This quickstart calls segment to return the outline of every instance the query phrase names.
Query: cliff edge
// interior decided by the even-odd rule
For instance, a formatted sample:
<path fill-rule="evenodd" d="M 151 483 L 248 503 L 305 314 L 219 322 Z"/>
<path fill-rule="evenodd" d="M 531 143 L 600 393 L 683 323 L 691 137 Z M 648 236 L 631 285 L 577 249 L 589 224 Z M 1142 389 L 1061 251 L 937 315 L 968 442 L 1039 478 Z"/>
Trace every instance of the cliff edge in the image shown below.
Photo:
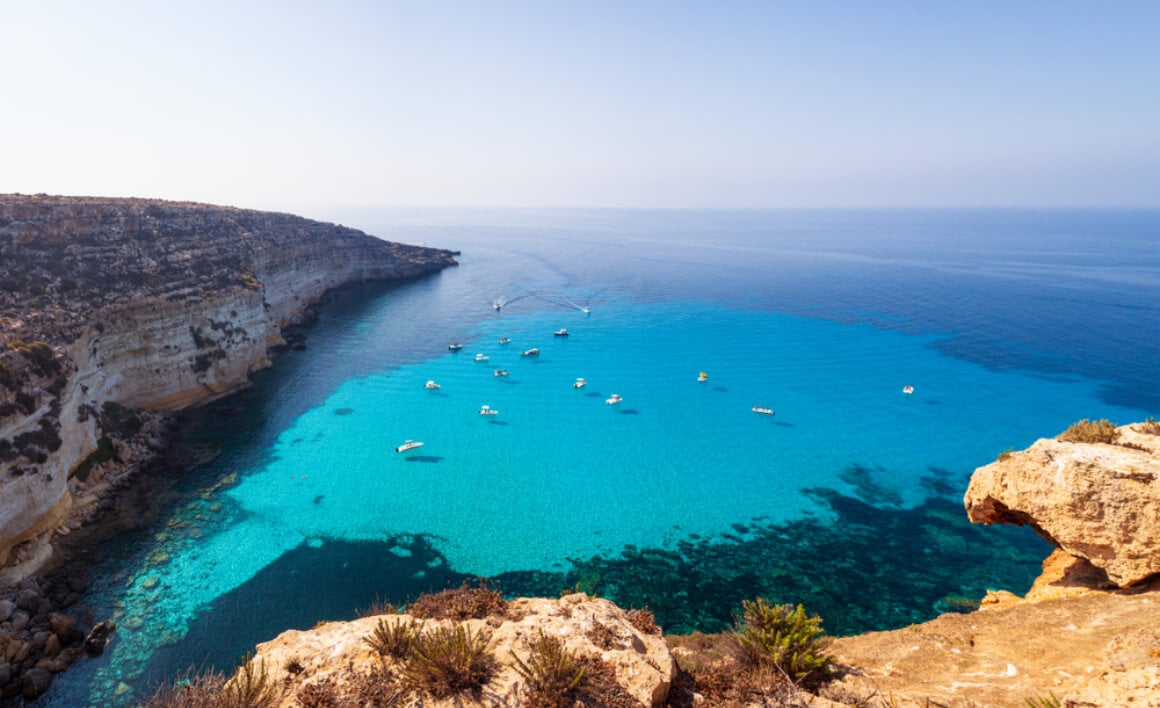
<path fill-rule="evenodd" d="M 1043 562 L 1043 572 L 1023 599 L 1003 590 L 989 592 L 976 613 L 948 614 L 909 628 L 837 639 L 830 649 L 849 671 L 825 692 L 833 699 L 858 698 L 872 705 L 911 706 L 1001 706 L 1024 705 L 1089 706 L 1160 706 L 1160 480 L 1160 426 L 1150 421 L 1117 428 L 1103 421 L 1074 425 L 1098 432 L 1105 442 L 1075 442 L 1060 438 L 1039 440 L 1026 450 L 1004 453 L 998 461 L 975 470 L 964 500 L 969 518 L 976 523 L 1007 523 L 1029 526 L 1058 548 Z"/>
<path fill-rule="evenodd" d="M 0 195 L 0 565 L 16 566 L 0 574 L 0 585 L 34 571 L 48 555 L 47 535 L 76 528 L 96 513 L 101 498 L 143 459 L 165 446 L 165 413 L 217 399 L 249 385 L 249 373 L 269 365 L 269 351 L 285 344 L 281 328 L 296 321 L 329 289 L 356 282 L 417 277 L 456 264 L 450 251 L 389 243 L 353 229 L 290 215 L 199 204 L 136 199 Z"/>

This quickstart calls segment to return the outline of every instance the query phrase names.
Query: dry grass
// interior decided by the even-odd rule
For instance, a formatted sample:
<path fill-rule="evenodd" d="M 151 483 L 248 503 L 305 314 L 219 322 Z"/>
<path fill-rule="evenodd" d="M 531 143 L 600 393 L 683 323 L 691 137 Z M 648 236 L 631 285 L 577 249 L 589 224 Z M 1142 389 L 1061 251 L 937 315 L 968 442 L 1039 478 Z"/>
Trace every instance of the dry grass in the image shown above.
<path fill-rule="evenodd" d="M 425 619 L 444 619 L 459 622 L 469 619 L 484 619 L 490 617 L 507 618 L 509 604 L 499 591 L 482 582 L 476 587 L 471 587 L 466 583 L 458 588 L 445 590 L 439 593 L 422 595 L 407 609 L 412 616 Z"/>
<path fill-rule="evenodd" d="M 1101 443 L 1111 444 L 1117 440 L 1120 434 L 1115 424 L 1105 418 L 1098 421 L 1091 421 L 1084 419 L 1073 424 L 1056 438 L 1060 442 Z"/>
<path fill-rule="evenodd" d="M 209 672 L 202 674 L 188 673 L 168 684 L 158 687 L 153 694 L 139 704 L 144 708 L 269 708 L 277 703 L 281 693 L 280 686 L 270 678 L 263 661 L 253 662 L 249 655 L 228 682 L 219 672 Z"/>
<path fill-rule="evenodd" d="M 1135 427 L 1138 432 L 1149 435 L 1160 436 L 1160 423 L 1150 416 L 1147 420 Z"/>
<path fill-rule="evenodd" d="M 651 611 L 647 609 L 632 609 L 627 614 L 627 619 L 633 627 L 643 634 L 650 635 L 660 635 L 662 632 L 660 627 L 656 622 L 655 617 Z"/>

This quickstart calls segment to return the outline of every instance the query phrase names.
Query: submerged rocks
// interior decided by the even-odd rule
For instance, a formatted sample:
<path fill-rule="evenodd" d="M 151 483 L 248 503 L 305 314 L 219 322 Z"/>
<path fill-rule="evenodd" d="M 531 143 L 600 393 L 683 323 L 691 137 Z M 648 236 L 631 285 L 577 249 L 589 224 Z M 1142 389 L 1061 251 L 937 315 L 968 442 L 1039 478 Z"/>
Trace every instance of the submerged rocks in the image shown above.
<path fill-rule="evenodd" d="M 86 637 L 83 644 L 84 649 L 87 654 L 94 657 L 102 654 L 112 632 L 115 627 L 112 623 L 102 622 L 98 622 L 92 629 Z"/>
<path fill-rule="evenodd" d="M 968 516 L 973 523 L 1030 525 L 1038 534 L 1073 557 L 1082 558 L 1103 571 L 1119 588 L 1136 584 L 1160 572 L 1160 453 L 1160 436 L 1145 433 L 1145 424 L 1120 427 L 1116 444 L 1064 442 L 1042 438 L 1026 450 L 1005 455 L 1003 459 L 975 471 L 964 500 Z"/>

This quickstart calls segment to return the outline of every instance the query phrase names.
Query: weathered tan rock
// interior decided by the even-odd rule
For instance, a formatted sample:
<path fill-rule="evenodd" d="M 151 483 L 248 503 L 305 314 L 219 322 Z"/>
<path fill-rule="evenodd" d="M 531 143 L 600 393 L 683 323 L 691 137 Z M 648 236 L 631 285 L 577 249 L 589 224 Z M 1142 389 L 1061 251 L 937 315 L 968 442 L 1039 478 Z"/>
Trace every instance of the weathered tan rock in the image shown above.
<path fill-rule="evenodd" d="M 836 640 L 830 648 L 840 663 L 854 670 L 826 690 L 823 695 L 853 699 L 872 695 L 892 698 L 894 706 L 1013 706 L 1051 695 L 1079 706 L 1160 706 L 1160 593 L 1153 589 L 1147 592 L 1133 590 L 1103 592 L 1031 602 L 1014 600 L 1003 606 L 966 615 L 948 614 L 926 623 L 888 632 L 876 632 Z"/>
<path fill-rule="evenodd" d="M 1142 434 L 1129 425 L 1120 428 L 1120 441 L 1148 448 L 1144 450 L 1115 445 L 1063 442 L 1042 438 L 1029 448 L 974 471 L 965 499 L 968 517 L 973 523 L 1030 525 L 1038 534 L 1073 557 L 1082 558 L 1104 571 L 1112 582 L 1121 587 L 1132 585 L 1160 572 L 1160 453 L 1160 436 Z"/>
<path fill-rule="evenodd" d="M 484 689 L 482 704 L 493 706 L 520 706 L 526 699 L 526 685 L 513 666 L 512 653 L 527 661 L 530 642 L 539 637 L 539 632 L 562 639 L 566 649 L 579 655 L 596 657 L 615 668 L 616 680 L 624 690 L 647 707 L 662 704 L 675 677 L 676 665 L 661 635 L 640 633 L 629 621 L 625 612 L 609 601 L 577 593 L 559 599 L 527 598 L 512 600 L 510 615 L 519 619 L 467 620 L 471 631 L 489 634 L 489 650 L 502 667 Z M 341 689 L 355 673 L 370 671 L 380 666 L 380 659 L 362 639 L 370 635 L 381 617 L 369 617 L 347 622 L 329 622 L 307 631 L 288 631 L 259 646 L 253 661 L 262 663 L 283 692 L 279 706 L 298 706 L 295 696 L 303 685 L 330 680 Z M 609 649 L 601 648 L 585 635 L 601 624 L 616 638 Z M 434 706 L 473 705 L 462 697 L 438 701 L 422 696 L 412 696 L 412 705 Z M 293 675 L 285 669 L 295 657 L 303 670 Z M 426 620 L 428 630 L 449 621 Z M 406 615 L 391 616 L 390 621 L 411 619 Z"/>

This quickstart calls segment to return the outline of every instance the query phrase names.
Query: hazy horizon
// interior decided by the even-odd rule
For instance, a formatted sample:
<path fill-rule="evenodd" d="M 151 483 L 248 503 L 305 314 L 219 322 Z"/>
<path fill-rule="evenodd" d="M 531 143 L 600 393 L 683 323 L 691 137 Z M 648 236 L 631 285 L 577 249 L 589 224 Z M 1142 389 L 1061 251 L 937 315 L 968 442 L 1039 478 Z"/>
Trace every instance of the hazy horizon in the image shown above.
<path fill-rule="evenodd" d="M 0 13 L 0 55 L 10 69 L 0 192 L 159 198 L 301 213 L 384 208 L 1147 208 L 1160 206 L 1160 97 L 1154 82 L 1160 63 L 1160 6 L 1142 1 L 1103 7 L 1078 2 L 976 3 L 964 6 L 913 2 L 883 4 L 739 2 L 720 4 L 644 2 L 567 4 L 442 2 L 228 3 L 217 0 L 185 6 L 126 0 L 97 4 L 62 1 L 8 3 Z"/>

